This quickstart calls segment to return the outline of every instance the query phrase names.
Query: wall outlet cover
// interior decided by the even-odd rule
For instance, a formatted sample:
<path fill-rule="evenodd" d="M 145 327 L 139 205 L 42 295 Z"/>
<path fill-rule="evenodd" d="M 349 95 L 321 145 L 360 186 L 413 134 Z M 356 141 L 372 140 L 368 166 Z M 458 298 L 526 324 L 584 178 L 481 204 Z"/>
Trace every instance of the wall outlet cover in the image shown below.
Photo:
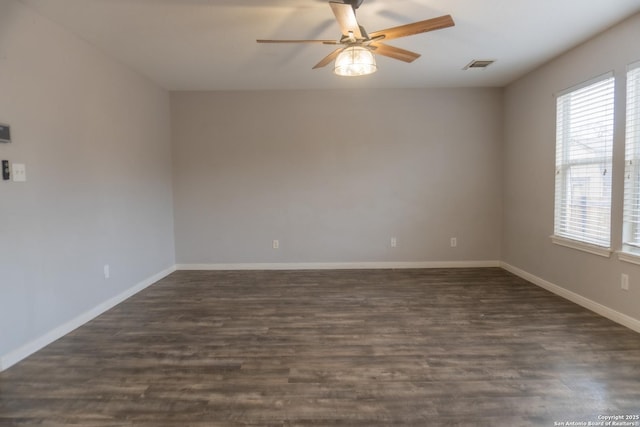
<path fill-rule="evenodd" d="M 13 177 L 13 181 L 16 182 L 25 182 L 26 180 L 26 166 L 25 164 L 13 163 L 11 166 L 11 173 Z"/>

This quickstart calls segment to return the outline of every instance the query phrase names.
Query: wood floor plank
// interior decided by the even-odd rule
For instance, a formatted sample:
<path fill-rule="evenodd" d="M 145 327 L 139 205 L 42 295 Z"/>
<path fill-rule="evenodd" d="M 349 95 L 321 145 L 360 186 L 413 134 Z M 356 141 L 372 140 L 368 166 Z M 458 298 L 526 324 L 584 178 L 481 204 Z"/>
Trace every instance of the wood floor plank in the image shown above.
<path fill-rule="evenodd" d="M 599 415 L 640 415 L 640 335 L 541 289 L 499 268 L 471 269 L 295 271 L 178 271 L 0 374 L 0 426 L 154 426 L 393 426 L 553 426 L 555 422 L 596 422 Z"/>

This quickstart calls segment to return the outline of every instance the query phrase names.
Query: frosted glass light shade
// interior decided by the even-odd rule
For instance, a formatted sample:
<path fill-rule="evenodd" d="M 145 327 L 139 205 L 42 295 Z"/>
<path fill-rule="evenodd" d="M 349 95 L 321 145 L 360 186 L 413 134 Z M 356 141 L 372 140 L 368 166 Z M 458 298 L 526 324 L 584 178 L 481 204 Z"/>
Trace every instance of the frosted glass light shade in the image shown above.
<path fill-rule="evenodd" d="M 344 49 L 336 58 L 334 71 L 336 75 L 345 76 L 360 76 L 374 73 L 377 69 L 376 63 L 373 53 L 367 48 L 360 46 L 351 46 Z"/>

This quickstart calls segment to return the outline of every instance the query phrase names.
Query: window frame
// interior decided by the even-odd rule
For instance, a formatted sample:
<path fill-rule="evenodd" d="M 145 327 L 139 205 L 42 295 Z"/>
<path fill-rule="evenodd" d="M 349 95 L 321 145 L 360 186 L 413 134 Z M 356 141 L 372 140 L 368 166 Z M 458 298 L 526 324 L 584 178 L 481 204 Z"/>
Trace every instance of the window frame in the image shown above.
<path fill-rule="evenodd" d="M 611 71 L 564 90 L 556 94 L 556 150 L 555 173 L 554 218 L 554 233 L 551 237 L 553 243 L 607 257 L 611 255 L 612 191 L 613 146 L 614 140 L 615 118 L 615 94 L 616 80 L 613 72 Z M 604 118 L 603 123 L 611 125 L 602 143 L 604 148 L 604 155 L 590 158 L 571 158 L 572 149 L 575 149 L 576 141 L 572 146 L 570 124 L 572 119 L 571 112 L 566 110 L 571 104 L 571 95 L 576 94 L 591 86 L 596 90 L 604 83 L 606 92 L 602 97 L 606 113 L 598 119 Z M 596 222 L 589 224 L 593 227 L 578 233 L 571 229 L 571 225 L 576 223 L 571 210 L 572 205 L 569 201 L 573 196 L 568 186 L 576 184 L 576 178 L 571 178 L 572 168 L 595 166 L 603 170 L 604 181 L 601 185 L 603 193 L 605 223 L 602 234 L 606 239 L 599 235 L 590 238 L 590 230 L 596 230 Z M 588 200 L 598 201 L 594 197 Z M 597 177 L 594 173 L 591 177 Z"/>
<path fill-rule="evenodd" d="M 640 61 L 627 65 L 626 82 L 626 112 L 625 135 L 625 153 L 623 226 L 622 245 L 619 255 L 620 260 L 640 264 L 640 131 Z"/>

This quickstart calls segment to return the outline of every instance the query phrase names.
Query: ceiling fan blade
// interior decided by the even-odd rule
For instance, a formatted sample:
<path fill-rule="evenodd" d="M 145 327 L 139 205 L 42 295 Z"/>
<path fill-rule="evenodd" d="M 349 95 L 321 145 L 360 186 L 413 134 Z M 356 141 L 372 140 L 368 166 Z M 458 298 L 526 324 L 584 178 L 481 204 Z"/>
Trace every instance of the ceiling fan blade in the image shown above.
<path fill-rule="evenodd" d="M 343 49 L 344 48 L 338 48 L 328 55 L 322 59 L 319 63 L 315 65 L 312 69 L 315 69 L 323 67 L 327 65 L 333 61 L 339 54 Z"/>
<path fill-rule="evenodd" d="M 389 40 L 398 38 L 422 33 L 450 27 L 456 25 L 450 15 L 445 15 L 440 17 L 439 17 L 417 22 L 370 33 L 369 36 L 372 38 L 383 35 L 385 40 Z"/>
<path fill-rule="evenodd" d="M 349 36 L 351 32 L 356 38 L 362 39 L 363 37 L 355 15 L 353 7 L 349 4 L 334 2 L 329 2 L 331 8 L 344 36 Z"/>
<path fill-rule="evenodd" d="M 312 43 L 331 44 L 335 45 L 340 43 L 335 40 L 320 40 L 298 39 L 286 40 L 278 39 L 259 39 L 255 41 L 258 43 Z"/>
<path fill-rule="evenodd" d="M 415 60 L 421 56 L 420 54 L 403 49 L 388 45 L 380 43 L 374 43 L 370 45 L 375 48 L 374 53 L 385 56 L 402 61 L 409 63 L 413 62 Z"/>

